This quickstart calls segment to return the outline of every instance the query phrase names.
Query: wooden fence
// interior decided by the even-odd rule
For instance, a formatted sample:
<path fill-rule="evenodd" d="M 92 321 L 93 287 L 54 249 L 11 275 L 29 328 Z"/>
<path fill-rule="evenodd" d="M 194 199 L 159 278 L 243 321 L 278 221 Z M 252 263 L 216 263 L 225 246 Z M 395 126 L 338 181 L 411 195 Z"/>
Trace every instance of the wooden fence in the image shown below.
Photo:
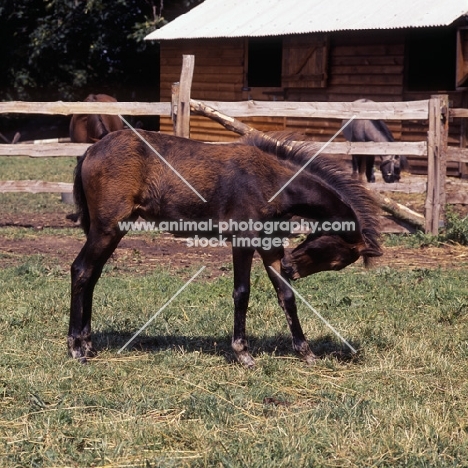
<path fill-rule="evenodd" d="M 209 106 L 232 117 L 271 116 L 308 117 L 331 119 L 349 119 L 354 116 L 361 119 L 404 120 L 417 120 L 428 121 L 428 141 L 413 142 L 367 143 L 332 142 L 326 148 L 326 153 L 340 155 L 363 154 L 378 155 L 391 154 L 427 156 L 428 162 L 427 186 L 420 189 L 426 191 L 425 216 L 425 231 L 437 234 L 444 212 L 445 203 L 452 201 L 446 198 L 446 164 L 448 159 L 460 162 L 468 162 L 468 149 L 448 147 L 447 142 L 449 119 L 453 117 L 468 118 L 468 109 L 449 109 L 448 95 L 435 95 L 427 100 L 404 102 L 368 102 L 364 103 L 348 102 L 265 102 L 261 101 L 231 102 L 204 102 Z M 180 85 L 172 103 L 114 102 L 110 103 L 68 102 L 0 102 L 0 113 L 55 114 L 65 115 L 78 114 L 152 115 L 177 117 L 175 121 L 175 133 L 181 136 L 189 136 L 190 110 L 194 102 L 190 97 L 190 90 L 194 61 L 193 56 L 184 56 Z M 0 156 L 20 155 L 34 157 L 80 156 L 89 145 L 65 143 L 27 144 L 21 143 L 12 145 L 0 144 Z M 71 190 L 71 184 L 36 181 L 0 181 L 0 192 L 20 191 L 25 192 L 66 192 Z M 404 184 L 386 184 L 386 190 L 408 191 Z M 468 204 L 468 194 L 458 195 L 456 202 Z"/>

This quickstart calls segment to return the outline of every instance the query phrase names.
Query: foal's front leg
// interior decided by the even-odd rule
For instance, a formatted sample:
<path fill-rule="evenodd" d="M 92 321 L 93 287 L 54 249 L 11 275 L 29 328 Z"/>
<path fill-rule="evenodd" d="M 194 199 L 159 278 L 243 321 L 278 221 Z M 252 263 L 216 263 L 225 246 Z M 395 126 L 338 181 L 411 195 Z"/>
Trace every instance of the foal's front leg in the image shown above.
<path fill-rule="evenodd" d="M 311 350 L 302 330 L 297 313 L 297 309 L 294 292 L 288 286 L 289 280 L 285 274 L 283 274 L 281 266 L 281 259 L 285 253 L 282 248 L 278 250 L 258 250 L 261 256 L 266 270 L 271 281 L 277 293 L 278 301 L 285 314 L 292 336 L 292 344 L 293 348 L 300 356 L 304 360 L 311 365 L 317 358 Z M 287 284 L 281 279 L 283 277 Z"/>
<path fill-rule="evenodd" d="M 248 345 L 245 332 L 246 324 L 246 315 L 249 301 L 250 291 L 250 274 L 253 257 L 255 250 L 244 248 L 232 247 L 233 259 L 234 281 L 233 301 L 234 299 L 234 327 L 232 339 L 232 347 L 238 361 L 246 367 L 253 367 L 255 362 L 248 350 Z"/>
<path fill-rule="evenodd" d="M 123 234 L 119 233 L 112 235 L 97 235 L 92 229 L 84 246 L 73 263 L 71 269 L 71 302 L 69 328 L 67 340 L 70 355 L 84 364 L 87 358 L 93 357 L 95 353 L 91 342 L 91 321 L 93 294 L 94 288 L 101 274 L 104 265 L 118 244 Z"/>

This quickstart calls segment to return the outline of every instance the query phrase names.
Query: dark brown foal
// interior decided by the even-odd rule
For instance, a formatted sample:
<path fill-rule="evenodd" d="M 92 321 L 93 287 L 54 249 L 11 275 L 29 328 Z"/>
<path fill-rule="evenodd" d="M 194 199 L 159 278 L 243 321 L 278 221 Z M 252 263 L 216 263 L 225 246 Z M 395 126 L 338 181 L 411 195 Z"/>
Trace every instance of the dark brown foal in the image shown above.
<path fill-rule="evenodd" d="M 87 240 L 71 267 L 71 302 L 68 347 L 71 355 L 82 362 L 94 355 L 91 339 L 91 320 L 93 292 L 104 265 L 124 235 L 120 223 L 136 220 L 139 216 L 147 220 L 166 221 L 189 220 L 195 222 L 207 221 L 266 222 L 288 220 L 295 216 L 324 221 L 352 220 L 356 229 L 351 232 L 330 233 L 324 232 L 310 236 L 294 250 L 286 255 L 283 246 L 268 248 L 258 241 L 268 240 L 272 243 L 283 235 L 266 229 L 245 231 L 238 227 L 222 234 L 231 239 L 242 236 L 249 241 L 243 248 L 233 244 L 234 292 L 234 325 L 232 347 L 239 362 L 248 367 L 254 366 L 254 360 L 249 353 L 245 329 L 250 290 L 250 274 L 255 250 L 259 253 L 286 317 L 291 332 L 294 350 L 309 364 L 316 359 L 309 347 L 299 322 L 294 294 L 286 282 L 320 271 L 340 269 L 362 257 L 366 260 L 380 254 L 377 225 L 373 201 L 363 187 L 344 174 L 335 164 L 322 157 L 315 158 L 305 171 L 295 177 L 303 164 L 311 154 L 310 148 L 306 146 L 291 150 L 289 145 L 277 145 L 271 150 L 271 142 L 239 143 L 217 146 L 151 132 L 140 132 L 145 142 L 129 130 L 110 134 L 90 148 L 78 164 L 75 172 L 74 195 Z M 271 202 L 273 195 L 294 177 L 293 181 Z M 189 188 L 196 187 L 197 194 Z"/>

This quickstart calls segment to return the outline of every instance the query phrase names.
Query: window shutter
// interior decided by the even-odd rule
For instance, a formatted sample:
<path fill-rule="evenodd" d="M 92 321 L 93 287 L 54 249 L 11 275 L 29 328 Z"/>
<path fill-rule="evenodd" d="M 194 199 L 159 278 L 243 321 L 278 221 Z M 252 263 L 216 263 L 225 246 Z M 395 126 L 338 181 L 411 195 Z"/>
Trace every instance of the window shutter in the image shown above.
<path fill-rule="evenodd" d="M 456 87 L 468 87 L 468 28 L 460 28 L 457 32 L 457 52 L 456 75 Z"/>
<path fill-rule="evenodd" d="M 285 36 L 283 39 L 283 70 L 282 83 L 283 87 L 288 88 L 300 87 L 301 88 L 322 88 L 327 86 L 327 73 L 328 59 L 329 39 L 327 35 L 322 34 L 316 35 L 305 35 Z"/>

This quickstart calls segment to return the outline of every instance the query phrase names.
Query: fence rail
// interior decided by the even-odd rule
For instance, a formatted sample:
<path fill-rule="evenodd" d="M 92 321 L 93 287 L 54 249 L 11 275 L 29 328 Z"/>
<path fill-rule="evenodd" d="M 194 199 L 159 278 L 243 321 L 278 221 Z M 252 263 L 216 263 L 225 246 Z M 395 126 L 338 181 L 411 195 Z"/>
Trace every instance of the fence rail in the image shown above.
<path fill-rule="evenodd" d="M 24 193 L 71 193 L 73 189 L 73 183 L 57 182 L 51 182 L 36 180 L 20 180 L 18 181 L 0 181 L 0 193 L 6 193 L 4 192 L 15 193 L 21 192 Z"/>
<path fill-rule="evenodd" d="M 4 144 L 0 145 L 0 156 L 27 156 L 35 158 L 50 157 L 62 157 L 79 156 L 83 155 L 86 150 L 91 144 L 75 143 L 43 143 L 41 144 Z"/>
<path fill-rule="evenodd" d="M 429 100 L 405 102 L 367 102 L 363 103 L 349 102 L 315 102 L 251 101 L 233 102 L 203 101 L 205 104 L 233 117 L 262 117 L 267 116 L 308 118 L 349 119 L 354 116 L 360 119 L 405 120 L 428 120 Z M 74 114 L 146 115 L 172 116 L 171 103 L 125 102 L 35 102 L 12 101 L 10 102 L 0 102 L 0 113 L 49 114 L 69 115 Z M 358 143 L 340 142 L 331 142 L 327 148 L 327 154 L 342 155 L 362 154 L 377 155 L 395 154 L 426 157 L 427 153 L 427 142 Z M 0 145 L 0 156 L 17 155 L 35 157 L 79 156 L 90 146 L 70 143 L 35 145 L 22 144 L 11 145 L 5 144 Z M 468 150 L 465 154 L 458 149 L 453 155 L 455 161 L 468 160 Z"/>
<path fill-rule="evenodd" d="M 428 100 L 405 102 L 367 102 L 363 103 L 353 102 L 299 102 L 277 101 L 252 101 L 231 102 L 203 101 L 204 104 L 232 117 L 299 117 L 306 118 L 349 119 L 355 116 L 360 119 L 405 120 L 428 120 Z"/>
<path fill-rule="evenodd" d="M 325 153 L 342 155 L 363 154 L 375 155 L 396 154 L 428 159 L 428 177 L 426 187 L 426 231 L 437 233 L 446 198 L 445 194 L 446 160 L 468 162 L 468 149 L 447 147 L 448 123 L 450 117 L 468 118 L 468 109 L 449 109 L 448 96 L 432 96 L 429 100 L 405 102 L 317 102 L 257 101 L 229 102 L 206 101 L 205 104 L 230 117 L 285 117 L 339 119 L 343 120 L 351 118 L 385 120 L 417 120 L 428 121 L 428 141 L 413 142 L 367 143 L 331 142 L 326 149 Z M 190 67 L 194 67 L 194 56 L 184 56 L 178 96 L 171 103 L 119 102 L 106 103 L 72 102 L 24 102 L 20 101 L 0 102 L 0 113 L 55 114 L 67 115 L 76 114 L 152 115 L 177 117 L 176 129 L 182 129 L 185 136 L 189 127 L 191 74 Z M 80 156 L 89 145 L 67 143 L 23 144 L 0 144 L 0 155 L 6 156 L 19 155 L 34 157 Z M 39 181 L 29 181 L 34 187 L 28 187 L 27 181 L 0 181 L 0 192 L 9 191 L 51 191 L 60 190 L 61 186 Z M 62 187 L 69 190 L 70 183 Z"/>
<path fill-rule="evenodd" d="M 151 103 L 145 102 L 67 102 L 60 101 L 52 102 L 38 102 L 11 101 L 7 102 L 0 102 L 0 114 L 5 113 L 36 114 L 61 115 L 82 114 L 141 115 L 152 115 L 171 116 L 171 107 L 170 103 L 160 102 Z"/>
<path fill-rule="evenodd" d="M 328 144 L 325 153 L 333 155 L 350 155 L 354 154 L 373 155 L 377 155 L 394 154 L 427 157 L 427 144 L 424 142 L 413 142 L 403 143 L 399 142 L 391 143 L 377 143 L 369 142 L 361 143 L 339 142 L 333 142 Z M 69 143 L 45 143 L 43 144 L 18 144 L 10 145 L 4 144 L 0 145 L 0 156 L 17 156 L 44 157 L 81 156 L 91 144 Z M 459 161 L 468 157 L 457 151 L 453 156 Z"/>

